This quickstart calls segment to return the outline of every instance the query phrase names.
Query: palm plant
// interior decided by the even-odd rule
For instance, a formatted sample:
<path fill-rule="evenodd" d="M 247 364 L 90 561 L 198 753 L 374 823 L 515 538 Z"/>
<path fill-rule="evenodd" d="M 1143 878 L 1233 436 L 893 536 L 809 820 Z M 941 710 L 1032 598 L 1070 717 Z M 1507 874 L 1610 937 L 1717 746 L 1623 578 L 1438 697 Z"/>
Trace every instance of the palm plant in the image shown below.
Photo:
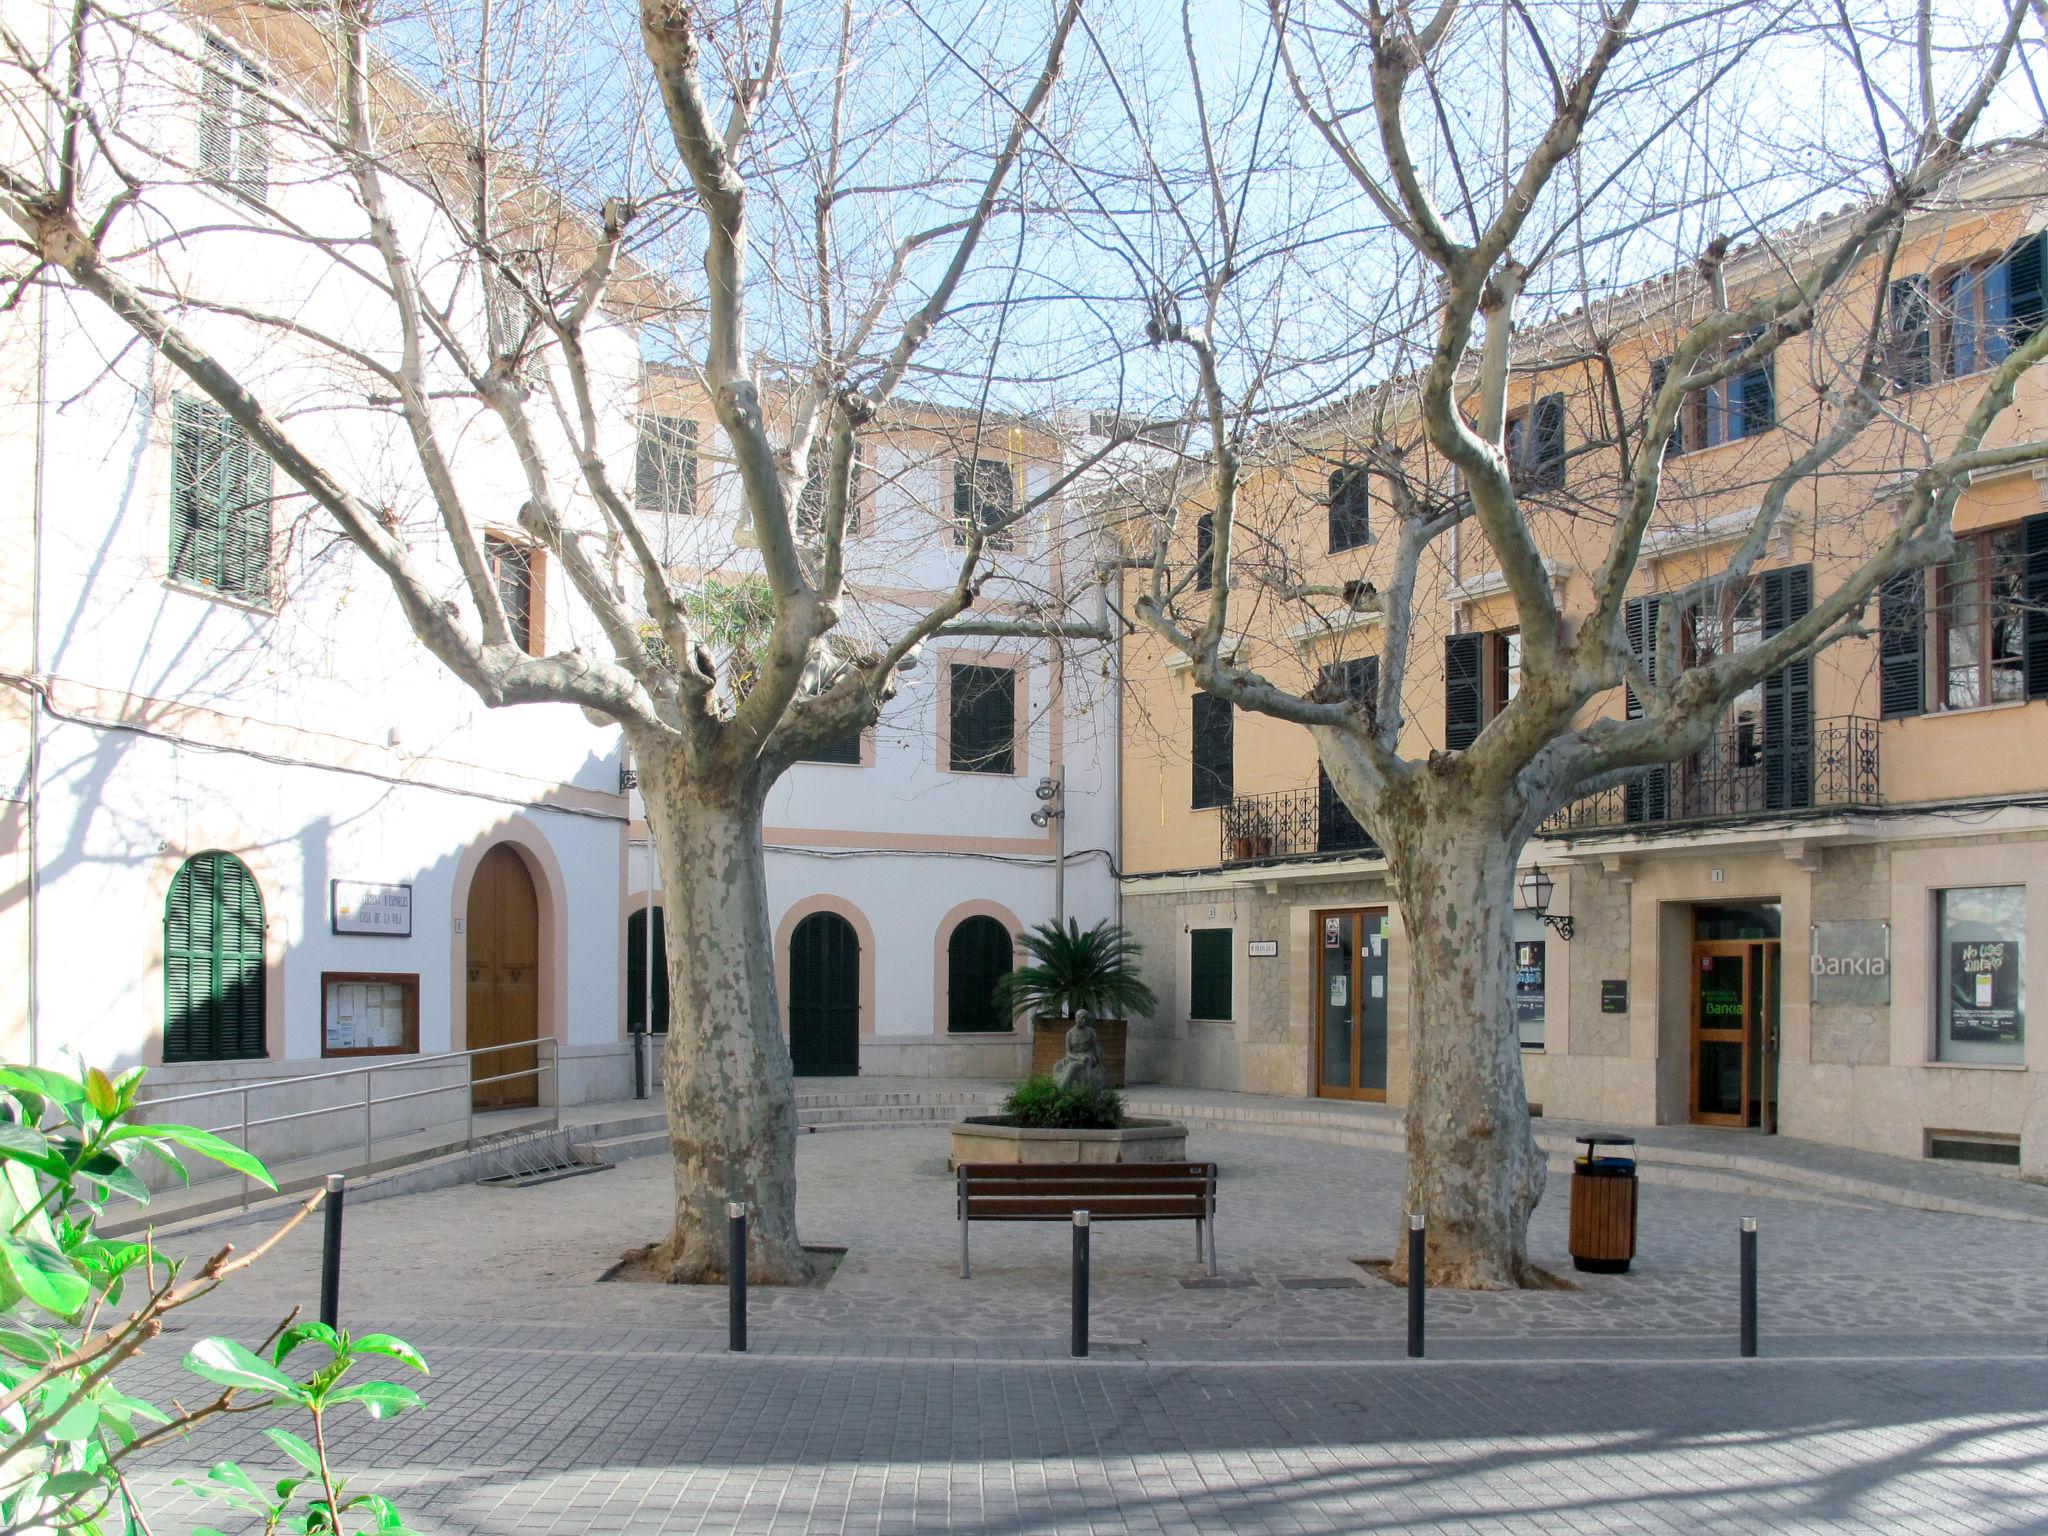
<path fill-rule="evenodd" d="M 1043 923 L 1025 933 L 1020 941 L 1033 963 L 1013 970 L 998 983 L 993 999 L 998 1009 L 1012 1017 L 1029 1013 L 1071 1018 L 1084 1010 L 1095 1016 L 1120 1018 L 1133 1014 L 1151 1014 L 1157 1007 L 1157 998 L 1135 969 L 1143 947 L 1123 926 L 1105 920 L 1084 931 L 1073 918 L 1063 927 L 1055 922 Z"/>

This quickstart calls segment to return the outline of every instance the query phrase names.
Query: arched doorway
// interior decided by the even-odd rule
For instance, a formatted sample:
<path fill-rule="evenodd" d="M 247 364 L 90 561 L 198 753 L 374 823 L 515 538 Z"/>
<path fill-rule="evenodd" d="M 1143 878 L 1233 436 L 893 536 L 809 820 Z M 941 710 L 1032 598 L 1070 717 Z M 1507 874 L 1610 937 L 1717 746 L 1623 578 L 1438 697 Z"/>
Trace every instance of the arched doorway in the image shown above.
<path fill-rule="evenodd" d="M 789 939 L 789 1006 L 792 1070 L 798 1076 L 857 1076 L 859 1049 L 860 945 L 852 925 L 841 915 L 829 911 L 812 913 L 798 922 Z"/>
<path fill-rule="evenodd" d="M 472 1057 L 473 1101 L 478 1110 L 530 1106 L 539 1103 L 538 1055 L 539 967 L 538 896 L 524 860 L 509 844 L 498 844 L 483 856 L 471 886 L 467 911 L 467 1045 L 472 1049 L 495 1046 L 515 1046 Z M 518 1072 L 531 1074 L 506 1081 L 483 1081 Z"/>
<path fill-rule="evenodd" d="M 1008 929 L 995 917 L 974 914 L 956 925 L 947 942 L 947 1027 L 949 1032 L 993 1032 L 1009 1030 L 1012 1021 L 998 1012 L 992 995 L 996 984 L 1014 968 L 1014 944 Z"/>

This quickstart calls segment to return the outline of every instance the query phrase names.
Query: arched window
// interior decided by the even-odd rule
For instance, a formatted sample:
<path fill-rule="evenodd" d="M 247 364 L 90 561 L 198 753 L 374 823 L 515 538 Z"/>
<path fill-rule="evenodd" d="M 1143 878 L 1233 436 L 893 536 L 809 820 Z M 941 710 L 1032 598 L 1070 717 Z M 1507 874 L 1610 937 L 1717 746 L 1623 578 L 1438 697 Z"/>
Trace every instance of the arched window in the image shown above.
<path fill-rule="evenodd" d="M 629 1033 L 638 1033 L 645 1029 L 649 994 L 650 962 L 646 947 L 648 912 L 644 909 L 629 914 L 627 930 L 627 1026 Z M 665 948 L 665 910 L 658 906 L 653 908 L 653 952 L 651 960 L 653 1031 L 665 1034 L 669 1029 L 670 997 Z"/>
<path fill-rule="evenodd" d="M 1014 968 L 1014 949 L 1011 935 L 1001 922 L 988 915 L 966 917 L 953 931 L 948 942 L 948 1032 L 991 1032 L 1009 1030 L 1012 1021 L 997 1010 L 992 995 L 997 982 Z"/>
<path fill-rule="evenodd" d="M 264 913 L 260 891 L 250 869 L 230 853 L 210 851 L 193 856 L 176 872 L 167 897 L 164 922 L 165 1018 L 164 1061 L 176 1062 L 261 1058 L 266 1054 L 264 963 Z"/>

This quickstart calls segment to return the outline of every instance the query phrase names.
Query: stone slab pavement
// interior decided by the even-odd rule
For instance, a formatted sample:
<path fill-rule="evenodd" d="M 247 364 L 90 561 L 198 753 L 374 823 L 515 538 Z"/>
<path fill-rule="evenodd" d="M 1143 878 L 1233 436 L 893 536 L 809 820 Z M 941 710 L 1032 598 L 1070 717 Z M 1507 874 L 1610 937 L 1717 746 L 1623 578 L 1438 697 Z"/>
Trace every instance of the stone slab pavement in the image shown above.
<path fill-rule="evenodd" d="M 2048 1532 L 2048 1230 L 2034 1223 L 1855 1204 L 1776 1201 L 1683 1188 L 1642 1190 L 1642 1258 L 1629 1276 L 1581 1276 L 1578 1291 L 1430 1295 L 1430 1360 L 1401 1359 L 1405 1293 L 1362 1276 L 1353 1259 L 1390 1252 L 1399 1219 L 1400 1158 L 1386 1150 L 1198 1127 L 1189 1151 L 1222 1164 L 1221 1286 L 1206 1285 L 1188 1229 L 1105 1225 L 1095 1235 L 1094 1359 L 1066 1360 L 1067 1232 L 1055 1226 L 977 1229 L 975 1278 L 961 1281 L 942 1127 L 820 1133 L 799 1143 L 800 1221 L 809 1240 L 850 1250 L 828 1286 L 751 1293 L 751 1355 L 723 1353 L 723 1291 L 599 1282 L 618 1251 L 660 1235 L 670 1190 L 662 1158 L 523 1190 L 468 1187 L 374 1202 L 347 1212 L 342 1321 L 412 1337 L 435 1363 L 426 1412 L 341 1426 L 341 1452 L 430 1532 L 1427 1531 L 1500 1533 L 1662 1531 Z M 318 1235 L 309 1226 L 141 1363 L 144 1385 L 168 1390 L 183 1346 L 204 1331 L 259 1338 L 283 1311 L 317 1295 Z M 1743 1214 L 1762 1227 L 1765 1360 L 1734 1361 L 1736 1229 Z M 242 1419 L 194 1437 L 185 1466 L 233 1454 L 262 1469 L 281 1465 L 254 1423 Z M 1539 1208 L 1531 1240 L 1538 1261 L 1567 1271 L 1563 1187 Z M 173 1240 L 192 1252 L 262 1230 L 229 1223 Z M 186 1531 L 203 1517 L 174 1496 L 152 1529 Z"/>

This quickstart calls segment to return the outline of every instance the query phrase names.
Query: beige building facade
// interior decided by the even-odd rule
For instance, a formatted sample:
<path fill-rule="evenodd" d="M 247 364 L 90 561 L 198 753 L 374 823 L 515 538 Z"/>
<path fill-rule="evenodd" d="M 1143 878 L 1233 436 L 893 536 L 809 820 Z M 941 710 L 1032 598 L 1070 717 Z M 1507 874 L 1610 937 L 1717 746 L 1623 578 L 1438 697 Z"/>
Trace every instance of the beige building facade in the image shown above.
<path fill-rule="evenodd" d="M 1528 1099 L 1545 1115 L 1628 1125 L 1692 1122 L 2048 1174 L 2048 1015 L 2048 886 L 2048 467 L 2034 461 L 1980 475 L 1961 495 L 1951 560 L 1886 587 L 1854 634 L 1738 699 L 1699 754 L 1568 805 L 1526 847 L 1514 933 L 1514 1002 Z M 1148 635 L 1126 646 L 1122 916 L 1143 943 L 1161 1011 L 1131 1029 L 1133 1078 L 1296 1096 L 1406 1099 L 1414 976 L 1385 862 L 1328 786 L 1307 730 L 1200 696 L 1184 656 Z M 1680 605 L 1674 629 L 1687 661 L 1757 643 L 1847 579 L 1894 526 L 1899 481 L 1953 434 L 2003 347 L 2042 323 L 2042 165 L 2030 158 L 1975 173 L 1997 196 L 1915 223 L 1892 273 L 1860 279 L 1813 335 L 1683 418 L 1666 462 L 1667 493 L 1630 586 L 1630 636 Z M 1510 442 L 1537 443 L 1524 506 L 1566 615 L 1586 612 L 1614 516 L 1593 443 L 1613 430 L 1607 401 L 1649 396 L 1674 333 L 1656 318 L 1688 302 L 1677 282 L 1629 296 L 1644 318 L 1610 391 L 1573 357 L 1570 320 L 1531 333 L 1511 391 Z M 1322 585 L 1388 580 L 1391 520 L 1359 443 L 1387 428 L 1336 412 L 1294 428 L 1247 472 L 1234 546 Z M 1467 745 L 1520 684 L 1515 614 L 1491 553 L 1471 526 L 1438 542 L 1419 579 L 1399 748 L 1411 760 Z M 1714 583 L 1752 523 L 1767 478 L 1817 436 L 1827 368 L 1883 283 L 1893 382 L 1885 420 L 1794 495 L 1750 581 Z M 1261 596 L 1251 570 L 1231 580 L 1230 644 L 1253 671 L 1294 690 L 1332 682 L 1370 698 L 1383 630 L 1381 617 Z M 2036 371 L 1986 442 L 2029 442 L 2048 429 L 2048 390 Z M 1196 551 L 1199 500 L 1176 526 L 1182 560 Z M 1630 707 L 1619 691 L 1595 712 Z"/>

